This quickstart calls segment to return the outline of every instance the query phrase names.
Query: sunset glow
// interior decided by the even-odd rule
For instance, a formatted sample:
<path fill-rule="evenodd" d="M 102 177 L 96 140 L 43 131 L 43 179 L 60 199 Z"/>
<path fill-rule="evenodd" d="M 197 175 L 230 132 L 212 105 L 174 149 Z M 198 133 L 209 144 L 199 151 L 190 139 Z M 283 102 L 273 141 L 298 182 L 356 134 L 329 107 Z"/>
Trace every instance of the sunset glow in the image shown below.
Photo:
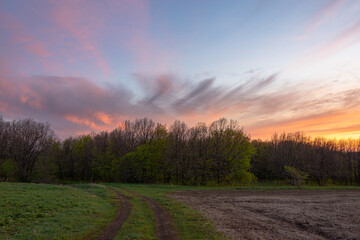
<path fill-rule="evenodd" d="M 301 131 L 314 137 L 339 138 L 360 138 L 360 1 L 340 0 L 243 1 L 231 0 L 222 1 L 210 0 L 186 1 L 107 0 L 103 1 L 87 0 L 64 0 L 60 1 L 30 0 L 0 0 L 0 115 L 7 120 L 30 117 L 38 121 L 48 122 L 60 138 L 93 131 L 112 130 L 125 120 L 146 117 L 170 125 L 177 119 L 184 121 L 191 127 L 198 122 L 209 123 L 222 117 L 236 119 L 253 138 L 269 139 L 274 133 Z"/>

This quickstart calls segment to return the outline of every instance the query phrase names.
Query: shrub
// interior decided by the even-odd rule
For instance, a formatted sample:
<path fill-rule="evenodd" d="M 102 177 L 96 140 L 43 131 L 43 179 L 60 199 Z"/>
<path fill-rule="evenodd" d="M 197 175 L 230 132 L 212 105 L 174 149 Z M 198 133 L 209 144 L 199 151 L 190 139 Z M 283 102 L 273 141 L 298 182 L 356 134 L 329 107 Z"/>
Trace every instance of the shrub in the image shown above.
<path fill-rule="evenodd" d="M 308 173 L 302 171 L 293 167 L 289 166 L 284 166 L 284 171 L 286 172 L 290 179 L 292 185 L 294 185 L 300 188 L 302 184 L 308 177 Z"/>

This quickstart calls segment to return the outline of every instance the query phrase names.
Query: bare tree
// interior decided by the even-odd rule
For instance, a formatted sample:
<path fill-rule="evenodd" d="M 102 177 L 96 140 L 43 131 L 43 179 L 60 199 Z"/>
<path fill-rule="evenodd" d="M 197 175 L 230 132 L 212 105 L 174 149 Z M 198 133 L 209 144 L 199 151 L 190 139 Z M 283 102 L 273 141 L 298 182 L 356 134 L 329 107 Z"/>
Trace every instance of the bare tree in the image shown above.
<path fill-rule="evenodd" d="M 18 170 L 18 174 L 19 180 L 24 182 L 28 181 L 33 169 L 34 165 L 36 161 L 42 153 L 50 147 L 55 137 L 54 132 L 50 129 L 50 125 L 47 123 L 38 123 L 31 119 L 26 119 L 22 120 L 16 120 L 10 123 L 10 136 L 9 152 L 12 159 L 16 162 Z"/>
<path fill-rule="evenodd" d="M 134 130 L 137 134 L 138 144 L 140 145 L 145 143 L 148 141 L 153 139 L 154 138 L 155 130 L 155 122 L 152 120 L 145 117 L 146 118 L 137 119 L 135 120 L 134 125 Z"/>
<path fill-rule="evenodd" d="M 187 135 L 187 125 L 183 122 L 176 120 L 170 128 L 169 141 L 170 152 L 170 156 L 171 160 L 175 166 L 175 178 L 177 183 L 182 182 L 180 183 L 185 184 L 186 180 L 187 169 L 188 165 L 185 156 L 185 147 Z"/>
<path fill-rule="evenodd" d="M 4 121 L 0 115 L 0 167 L 2 163 L 8 156 L 9 136 L 9 123 Z"/>
<path fill-rule="evenodd" d="M 209 129 L 211 140 L 212 157 L 211 157 L 213 162 L 212 165 L 213 169 L 212 169 L 215 174 L 215 175 L 218 185 L 221 181 L 223 176 L 226 174 L 225 171 L 227 169 L 226 164 L 226 162 L 224 158 L 224 154 L 226 146 L 226 131 L 229 127 L 229 123 L 227 119 L 226 118 L 222 118 L 216 121 L 215 121 L 210 125 Z"/>

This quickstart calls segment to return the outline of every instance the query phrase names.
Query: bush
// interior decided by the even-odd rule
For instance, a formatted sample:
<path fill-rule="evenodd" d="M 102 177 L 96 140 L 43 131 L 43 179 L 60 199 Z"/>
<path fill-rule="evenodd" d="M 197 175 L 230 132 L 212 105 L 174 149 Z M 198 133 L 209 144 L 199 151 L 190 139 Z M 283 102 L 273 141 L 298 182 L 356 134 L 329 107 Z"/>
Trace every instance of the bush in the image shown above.
<path fill-rule="evenodd" d="M 14 176 L 15 176 L 16 169 L 16 165 L 15 162 L 9 159 L 7 160 L 6 160 L 1 164 L 0 165 L 0 181 L 11 181 L 15 180 Z"/>
<path fill-rule="evenodd" d="M 286 172 L 289 177 L 291 181 L 291 184 L 296 186 L 299 188 L 300 188 L 302 184 L 308 177 L 308 173 L 302 171 L 293 167 L 289 166 L 284 166 L 284 171 Z"/>

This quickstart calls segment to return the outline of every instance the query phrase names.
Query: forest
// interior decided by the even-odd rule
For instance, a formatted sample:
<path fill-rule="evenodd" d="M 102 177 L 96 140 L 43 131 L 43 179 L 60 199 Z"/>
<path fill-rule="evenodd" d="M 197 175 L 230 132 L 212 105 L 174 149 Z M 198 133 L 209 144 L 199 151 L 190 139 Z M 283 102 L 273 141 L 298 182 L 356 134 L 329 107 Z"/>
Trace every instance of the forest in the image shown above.
<path fill-rule="evenodd" d="M 191 127 L 177 120 L 170 127 L 147 118 L 123 121 L 116 129 L 109 132 L 92 133 L 60 140 L 47 123 L 36 122 L 31 118 L 7 121 L 0 117 L 0 181 L 41 182 L 69 182 L 73 181 L 96 182 L 157 183 L 185 185 L 230 185 L 254 183 L 258 181 L 286 181 L 289 177 L 289 170 L 301 173 L 307 183 L 322 185 L 333 184 L 360 184 L 360 139 L 332 140 L 321 138 L 312 138 L 300 132 L 276 134 L 269 140 L 265 141 L 252 139 L 236 121 L 222 118 L 209 124 L 201 123 Z"/>

